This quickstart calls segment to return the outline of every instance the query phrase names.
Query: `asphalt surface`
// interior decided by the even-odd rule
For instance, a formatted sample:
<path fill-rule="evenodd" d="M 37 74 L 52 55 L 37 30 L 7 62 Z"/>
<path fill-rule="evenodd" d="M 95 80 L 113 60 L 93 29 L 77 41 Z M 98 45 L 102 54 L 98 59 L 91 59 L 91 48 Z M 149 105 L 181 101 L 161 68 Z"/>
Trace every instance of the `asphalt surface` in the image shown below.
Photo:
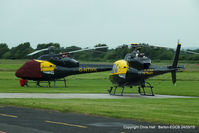
<path fill-rule="evenodd" d="M 199 98 L 197 97 L 187 96 L 183 96 L 165 95 L 161 95 L 149 96 L 145 96 L 137 94 L 125 94 L 122 96 L 115 96 L 107 94 L 86 94 L 68 93 L 50 93 L 52 94 L 46 93 L 0 93 L 0 98 L 41 98 L 58 99 L 67 99 L 78 98 L 95 99 L 117 99 L 134 98 Z"/>
<path fill-rule="evenodd" d="M 134 133 L 190 133 L 198 133 L 199 129 L 193 126 L 189 126 L 185 127 L 180 125 L 171 126 L 173 125 L 162 125 L 150 123 L 142 122 L 131 120 L 117 119 L 101 117 L 96 116 L 86 115 L 71 113 L 63 113 L 52 111 L 43 110 L 37 109 L 32 109 L 15 107 L 7 106 L 0 106 L 0 133 L 71 133 L 69 132 L 78 133 Z M 185 128 L 187 129 L 181 129 Z"/>

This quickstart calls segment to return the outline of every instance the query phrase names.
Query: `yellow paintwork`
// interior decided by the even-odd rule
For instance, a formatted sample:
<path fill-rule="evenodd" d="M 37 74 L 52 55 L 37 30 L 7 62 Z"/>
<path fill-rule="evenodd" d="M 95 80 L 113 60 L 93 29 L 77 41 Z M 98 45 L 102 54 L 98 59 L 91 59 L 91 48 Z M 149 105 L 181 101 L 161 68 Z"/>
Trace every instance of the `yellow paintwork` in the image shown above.
<path fill-rule="evenodd" d="M 97 68 L 79 68 L 79 72 L 97 72 Z"/>
<path fill-rule="evenodd" d="M 34 61 L 40 62 L 40 67 L 41 71 L 54 71 L 54 70 L 56 66 L 56 65 L 53 64 L 47 61 L 40 60 L 36 60 Z"/>
<path fill-rule="evenodd" d="M 136 43 L 131 43 L 131 45 L 139 45 Z"/>
<path fill-rule="evenodd" d="M 112 72 L 110 75 L 122 74 L 126 74 L 127 71 L 129 67 L 127 63 L 127 61 L 123 60 L 119 60 L 115 62 L 114 63 L 113 67 L 114 71 L 113 69 Z"/>
<path fill-rule="evenodd" d="M 150 75 L 154 74 L 154 69 L 143 69 L 145 70 L 141 73 L 145 75 Z"/>
<path fill-rule="evenodd" d="M 155 73 L 153 71 L 149 72 L 151 71 L 147 72 L 143 72 L 144 75 L 151 75 Z"/>

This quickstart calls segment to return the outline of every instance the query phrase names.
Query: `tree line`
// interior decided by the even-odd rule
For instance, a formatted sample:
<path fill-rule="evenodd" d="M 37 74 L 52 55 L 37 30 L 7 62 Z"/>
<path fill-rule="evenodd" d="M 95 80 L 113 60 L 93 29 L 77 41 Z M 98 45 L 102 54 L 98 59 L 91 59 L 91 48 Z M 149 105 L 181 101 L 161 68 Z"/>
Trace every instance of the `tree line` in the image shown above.
<path fill-rule="evenodd" d="M 48 54 L 48 50 L 37 54 L 33 56 L 27 56 L 28 54 L 37 50 L 38 50 L 50 47 L 50 46 L 54 46 L 56 49 L 55 51 L 56 53 L 73 51 L 82 49 L 81 47 L 77 46 L 61 47 L 59 43 L 48 43 L 38 44 L 36 48 L 32 48 L 29 42 L 24 42 L 26 43 L 22 43 L 15 47 L 9 48 L 7 44 L 5 43 L 0 43 L 0 59 L 31 59 L 31 58 L 35 59 L 44 54 Z M 70 56 L 78 60 L 87 61 L 114 61 L 119 59 L 123 59 L 126 54 L 132 51 L 132 49 L 127 45 L 123 44 L 115 48 L 110 49 L 108 48 L 99 49 L 95 50 L 79 52 L 79 53 L 70 54 Z M 143 48 L 142 48 L 141 52 L 146 53 L 144 54 L 153 60 L 172 60 L 174 55 L 175 51 L 174 49 L 159 47 L 149 46 L 151 45 L 147 44 L 142 43 Z M 190 54 L 182 50 L 180 56 L 180 60 L 187 60 L 198 61 L 199 59 L 199 55 L 195 54 Z M 94 46 L 96 47 L 103 46 L 108 46 L 105 44 L 98 44 Z M 195 49 L 197 50 L 191 50 L 189 51 L 198 52 L 199 54 L 199 49 Z"/>

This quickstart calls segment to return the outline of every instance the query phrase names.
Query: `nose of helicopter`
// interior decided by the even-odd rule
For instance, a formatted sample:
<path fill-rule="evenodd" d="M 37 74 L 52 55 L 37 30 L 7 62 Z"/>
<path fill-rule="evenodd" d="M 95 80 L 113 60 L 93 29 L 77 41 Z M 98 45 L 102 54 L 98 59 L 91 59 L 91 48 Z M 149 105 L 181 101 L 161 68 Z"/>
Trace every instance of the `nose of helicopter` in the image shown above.
<path fill-rule="evenodd" d="M 16 71 L 15 75 L 20 78 L 27 79 L 41 78 L 42 75 L 40 69 L 40 62 L 38 62 L 34 60 L 29 60 L 31 61 L 26 62 L 23 66 Z"/>

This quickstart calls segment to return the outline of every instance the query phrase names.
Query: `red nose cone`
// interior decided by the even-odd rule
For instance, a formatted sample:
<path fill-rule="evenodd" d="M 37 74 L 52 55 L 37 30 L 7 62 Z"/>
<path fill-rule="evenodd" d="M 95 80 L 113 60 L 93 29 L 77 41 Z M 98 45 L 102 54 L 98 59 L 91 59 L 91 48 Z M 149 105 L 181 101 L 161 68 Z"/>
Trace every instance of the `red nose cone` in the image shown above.
<path fill-rule="evenodd" d="M 29 60 L 31 61 L 26 62 L 21 68 L 17 70 L 15 75 L 20 78 L 26 79 L 30 79 L 41 78 L 40 62 L 38 62 L 34 60 Z"/>

